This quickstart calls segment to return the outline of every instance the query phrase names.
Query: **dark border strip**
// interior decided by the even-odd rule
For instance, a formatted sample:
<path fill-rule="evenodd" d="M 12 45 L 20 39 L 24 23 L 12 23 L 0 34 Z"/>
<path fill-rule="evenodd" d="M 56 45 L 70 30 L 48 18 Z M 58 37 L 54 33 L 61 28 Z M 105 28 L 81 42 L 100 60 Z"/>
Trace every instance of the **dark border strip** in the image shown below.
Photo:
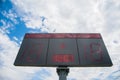
<path fill-rule="evenodd" d="M 56 34 L 52 33 L 46 33 L 48 34 L 42 33 L 43 34 L 39 33 L 31 33 L 33 34 L 27 33 L 25 36 L 25 38 L 79 38 L 92 39 L 101 38 L 101 35 L 98 33 L 54 33 Z"/>

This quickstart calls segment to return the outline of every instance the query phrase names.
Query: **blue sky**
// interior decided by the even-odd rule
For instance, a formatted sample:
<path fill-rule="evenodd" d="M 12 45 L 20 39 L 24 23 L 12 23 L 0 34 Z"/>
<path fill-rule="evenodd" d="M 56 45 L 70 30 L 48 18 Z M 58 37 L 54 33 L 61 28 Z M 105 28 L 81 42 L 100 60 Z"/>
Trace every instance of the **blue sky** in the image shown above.
<path fill-rule="evenodd" d="M 16 56 L 19 49 L 25 33 L 29 33 L 27 32 L 34 33 L 101 33 L 102 36 L 111 58 L 113 63 L 113 67 L 106 67 L 102 68 L 98 67 L 86 68 L 81 67 L 79 68 L 71 68 L 68 76 L 68 80 L 116 80 L 120 80 L 120 52 L 120 20 L 120 0 L 0 0 L 0 80 L 54 80 L 54 79 L 58 80 L 58 76 L 56 72 L 56 69 L 51 67 L 50 68 L 42 67 L 17 67 L 13 65 Z"/>

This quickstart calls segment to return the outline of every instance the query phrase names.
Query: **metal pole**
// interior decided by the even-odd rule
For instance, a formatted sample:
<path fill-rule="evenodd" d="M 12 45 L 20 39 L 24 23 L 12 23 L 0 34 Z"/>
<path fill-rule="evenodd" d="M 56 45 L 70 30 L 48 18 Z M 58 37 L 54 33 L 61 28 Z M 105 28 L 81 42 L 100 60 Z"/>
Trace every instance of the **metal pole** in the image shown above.
<path fill-rule="evenodd" d="M 58 67 L 57 69 L 57 73 L 59 77 L 59 80 L 67 80 L 66 76 L 67 76 L 69 72 L 69 68 L 65 67 Z"/>

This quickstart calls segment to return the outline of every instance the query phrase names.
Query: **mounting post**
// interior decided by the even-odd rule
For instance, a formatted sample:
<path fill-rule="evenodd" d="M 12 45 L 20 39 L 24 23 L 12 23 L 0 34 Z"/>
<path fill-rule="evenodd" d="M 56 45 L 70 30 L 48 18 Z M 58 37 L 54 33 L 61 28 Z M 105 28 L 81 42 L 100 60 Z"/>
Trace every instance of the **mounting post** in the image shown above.
<path fill-rule="evenodd" d="M 67 76 L 69 72 L 69 68 L 65 67 L 58 67 L 57 69 L 57 73 L 59 77 L 59 80 L 67 80 Z"/>

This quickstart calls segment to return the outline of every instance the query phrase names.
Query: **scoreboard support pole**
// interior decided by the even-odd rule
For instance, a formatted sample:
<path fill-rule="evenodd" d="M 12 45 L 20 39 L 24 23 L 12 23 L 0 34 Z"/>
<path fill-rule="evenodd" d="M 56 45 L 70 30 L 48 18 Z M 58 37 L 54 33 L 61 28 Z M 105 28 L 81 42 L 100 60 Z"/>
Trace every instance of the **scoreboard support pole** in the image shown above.
<path fill-rule="evenodd" d="M 67 80 L 67 76 L 69 72 L 69 68 L 65 67 L 58 67 L 57 69 L 57 73 L 59 77 L 59 80 Z"/>

